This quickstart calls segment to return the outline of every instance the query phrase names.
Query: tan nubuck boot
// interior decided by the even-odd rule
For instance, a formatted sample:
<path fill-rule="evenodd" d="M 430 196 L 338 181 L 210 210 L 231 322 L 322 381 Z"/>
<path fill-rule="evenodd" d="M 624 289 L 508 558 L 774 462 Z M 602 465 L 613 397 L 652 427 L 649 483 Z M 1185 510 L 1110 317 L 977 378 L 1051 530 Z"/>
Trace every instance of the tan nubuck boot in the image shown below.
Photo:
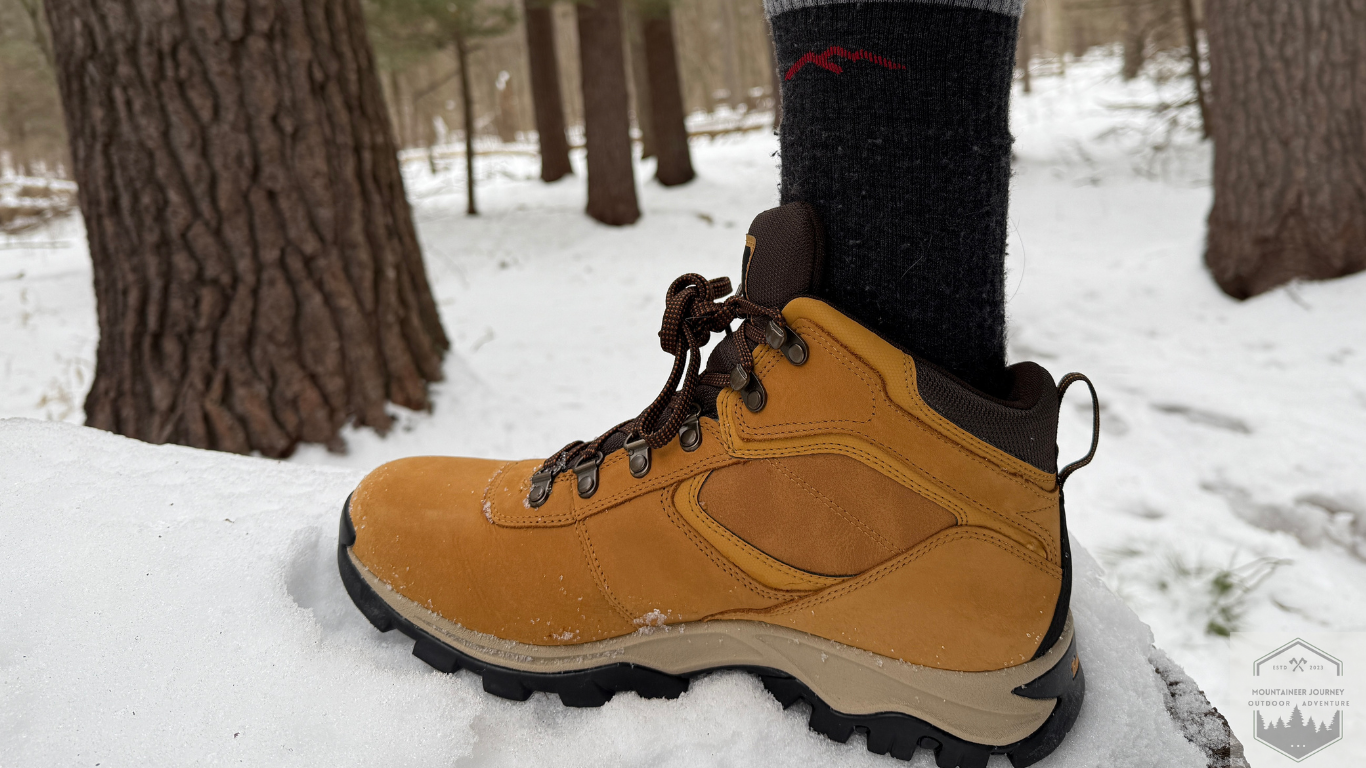
<path fill-rule="evenodd" d="M 400 630 L 415 640 L 414 654 L 443 672 L 465 669 L 481 676 L 486 692 L 521 701 L 535 691 L 553 692 L 570 706 L 600 706 L 619 690 L 668 699 L 683 693 L 693 677 L 718 669 L 751 670 L 784 705 L 807 701 L 811 727 L 841 742 L 860 729 L 870 750 L 909 760 L 917 748 L 932 749 L 939 766 L 984 767 L 990 754 L 1006 754 L 1017 768 L 1035 763 L 1058 745 L 1078 715 L 1085 690 L 1069 608 L 1070 567 L 1055 438 L 1061 392 L 1045 369 L 1030 362 L 1014 365 L 1009 400 L 990 397 L 908 353 L 818 298 L 824 239 L 811 207 L 793 203 L 758 215 L 746 239 L 741 292 L 726 300 L 730 282 L 685 275 L 670 286 L 660 341 L 676 359 L 668 385 L 641 416 L 588 443 L 574 442 L 543 462 L 418 456 L 375 469 L 354 491 L 342 516 L 338 564 L 348 593 L 376 628 Z M 700 372 L 698 351 L 716 331 L 727 334 Z"/>

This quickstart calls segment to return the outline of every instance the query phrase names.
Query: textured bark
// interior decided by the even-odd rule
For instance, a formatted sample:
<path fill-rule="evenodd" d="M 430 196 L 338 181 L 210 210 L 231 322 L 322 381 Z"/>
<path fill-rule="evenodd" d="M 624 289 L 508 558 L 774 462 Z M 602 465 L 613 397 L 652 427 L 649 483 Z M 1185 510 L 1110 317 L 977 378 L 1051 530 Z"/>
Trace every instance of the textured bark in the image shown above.
<path fill-rule="evenodd" d="M 47 0 L 76 181 L 90 244 L 100 332 L 95 380 L 85 406 L 89 425 L 148 441 L 283 457 L 301 441 L 339 445 L 338 429 L 349 420 L 383 430 L 390 426 L 385 400 L 418 410 L 429 406 L 425 382 L 441 379 L 441 354 L 448 346 L 431 296 L 400 177 L 392 135 L 357 0 L 100 0 Z"/>
<path fill-rule="evenodd" d="M 624 55 L 621 0 L 590 0 L 576 5 L 577 24 L 579 35 L 588 177 L 587 214 L 608 225 L 633 224 L 640 216 L 635 188 Z"/>
<path fill-rule="evenodd" d="M 525 10 L 525 22 L 534 113 L 540 146 L 542 181 L 552 182 L 572 173 L 565 129 L 565 121 L 555 40 L 555 28 L 551 4 L 528 0 Z"/>
<path fill-rule="evenodd" d="M 1211 131 L 1214 141 L 1214 203 L 1210 214 L 1206 262 L 1219 286 L 1234 298 L 1251 297 L 1294 279 L 1326 279 L 1366 270 L 1366 136 L 1362 111 L 1366 101 L 1366 0 L 1207 0 L 1205 21 L 1210 51 Z"/>
<path fill-rule="evenodd" d="M 684 118 L 684 109 L 672 25 L 672 16 L 666 5 L 662 14 L 647 18 L 644 23 L 644 41 L 647 59 L 657 162 L 656 178 L 665 186 L 679 185 L 692 180 L 695 174 L 691 161 L 687 133 Z"/>
<path fill-rule="evenodd" d="M 632 102 L 631 107 L 641 138 L 641 159 L 653 158 L 656 154 L 648 70 L 644 46 L 643 19 L 640 12 L 630 3 L 625 3 L 623 7 L 627 42 L 626 48 L 630 64 L 630 79 Z"/>

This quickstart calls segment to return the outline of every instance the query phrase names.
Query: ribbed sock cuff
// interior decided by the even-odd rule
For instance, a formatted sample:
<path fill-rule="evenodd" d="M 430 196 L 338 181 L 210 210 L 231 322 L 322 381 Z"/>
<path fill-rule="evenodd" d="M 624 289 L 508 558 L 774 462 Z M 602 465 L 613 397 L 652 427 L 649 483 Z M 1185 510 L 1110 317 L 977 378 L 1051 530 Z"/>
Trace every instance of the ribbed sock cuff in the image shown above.
<path fill-rule="evenodd" d="M 1025 0 L 879 0 L 884 1 L 948 6 L 995 12 L 1017 18 L 1021 16 Z M 863 3 L 868 0 L 764 0 L 765 13 L 770 19 L 787 11 L 817 6 Z"/>

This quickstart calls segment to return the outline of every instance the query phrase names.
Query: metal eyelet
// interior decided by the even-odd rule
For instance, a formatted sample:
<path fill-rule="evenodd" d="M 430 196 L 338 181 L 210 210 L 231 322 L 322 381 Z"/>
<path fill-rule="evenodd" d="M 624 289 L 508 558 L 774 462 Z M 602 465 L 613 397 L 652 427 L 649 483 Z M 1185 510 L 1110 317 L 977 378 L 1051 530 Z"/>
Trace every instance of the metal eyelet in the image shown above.
<path fill-rule="evenodd" d="M 752 412 L 757 412 L 763 409 L 766 403 L 766 392 L 758 378 L 737 365 L 732 371 L 730 385 L 732 389 L 740 393 L 745 406 Z"/>
<path fill-rule="evenodd" d="M 651 468 L 651 450 L 645 438 L 638 438 L 625 443 L 624 448 L 628 457 L 628 468 L 632 476 L 636 478 L 643 478 L 648 474 Z"/>
<path fill-rule="evenodd" d="M 792 329 L 780 325 L 775 321 L 771 320 L 765 334 L 765 339 L 769 346 L 782 352 L 792 365 L 801 366 L 809 359 L 809 348 L 803 339 Z"/>
<path fill-rule="evenodd" d="M 696 404 L 692 404 L 691 411 L 679 427 L 679 437 L 680 445 L 684 451 L 689 452 L 695 451 L 700 446 L 702 439 L 702 433 L 699 422 L 700 416 L 700 407 Z"/>
<path fill-rule="evenodd" d="M 577 480 L 577 489 L 580 497 L 586 499 L 594 495 L 598 488 L 599 473 L 598 469 L 603 459 L 602 452 L 594 452 L 594 454 L 583 458 L 572 468 Z"/>
<path fill-rule="evenodd" d="M 533 508 L 537 508 L 543 505 L 549 498 L 554 480 L 554 474 L 548 470 L 543 470 L 535 473 L 531 476 L 531 487 L 527 502 Z"/>

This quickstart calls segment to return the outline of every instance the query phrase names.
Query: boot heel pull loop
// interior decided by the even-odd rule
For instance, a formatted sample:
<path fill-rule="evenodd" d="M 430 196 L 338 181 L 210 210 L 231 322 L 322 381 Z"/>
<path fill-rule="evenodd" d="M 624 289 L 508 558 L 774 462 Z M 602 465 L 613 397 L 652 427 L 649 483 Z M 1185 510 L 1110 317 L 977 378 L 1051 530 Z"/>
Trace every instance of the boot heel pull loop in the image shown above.
<path fill-rule="evenodd" d="M 1058 487 L 1062 487 L 1068 477 L 1075 471 L 1089 464 L 1094 457 L 1098 446 L 1100 430 L 1100 410 L 1098 396 L 1092 382 L 1083 374 L 1074 372 L 1068 374 L 1062 378 L 1058 385 L 1058 392 L 1060 404 L 1068 388 L 1077 381 L 1083 381 L 1089 389 L 1093 408 L 1093 432 L 1089 452 L 1082 458 L 1069 464 L 1060 471 L 1057 476 Z"/>

